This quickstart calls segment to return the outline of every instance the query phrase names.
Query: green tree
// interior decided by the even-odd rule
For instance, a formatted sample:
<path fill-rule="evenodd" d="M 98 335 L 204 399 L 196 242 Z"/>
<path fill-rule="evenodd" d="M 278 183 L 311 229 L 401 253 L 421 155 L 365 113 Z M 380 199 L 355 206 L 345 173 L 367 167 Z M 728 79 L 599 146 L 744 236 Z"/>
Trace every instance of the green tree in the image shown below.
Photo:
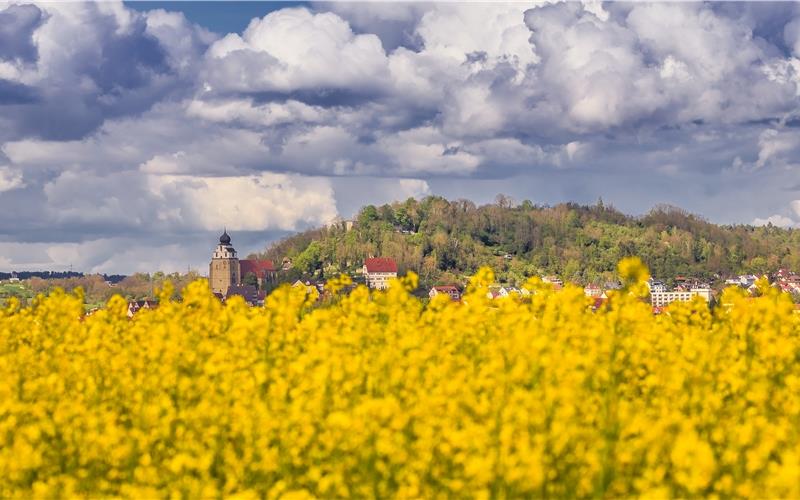
<path fill-rule="evenodd" d="M 358 223 L 361 225 L 365 225 L 371 222 L 379 219 L 379 214 L 377 208 L 373 205 L 368 205 L 362 208 L 358 216 Z"/>
<path fill-rule="evenodd" d="M 248 272 L 244 277 L 241 282 L 246 285 L 251 285 L 255 287 L 257 290 L 259 287 L 259 282 L 257 277 L 254 273 L 250 272 Z"/>
<path fill-rule="evenodd" d="M 309 274 L 320 268 L 322 264 L 321 259 L 321 246 L 319 242 L 313 240 L 305 250 L 298 255 L 293 261 L 294 267 L 304 273 Z"/>
<path fill-rule="evenodd" d="M 767 264 L 767 259 L 761 256 L 758 256 L 751 259 L 748 266 L 748 271 L 759 276 L 761 276 L 768 273 L 769 271 Z"/>

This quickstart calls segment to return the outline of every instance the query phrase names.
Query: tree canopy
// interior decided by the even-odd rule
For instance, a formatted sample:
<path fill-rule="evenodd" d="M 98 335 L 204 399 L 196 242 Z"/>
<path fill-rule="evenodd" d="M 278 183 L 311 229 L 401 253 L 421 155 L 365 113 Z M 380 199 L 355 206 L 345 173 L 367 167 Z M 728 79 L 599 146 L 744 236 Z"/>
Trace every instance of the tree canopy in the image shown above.
<path fill-rule="evenodd" d="M 310 230 L 287 238 L 267 248 L 262 256 L 279 262 L 286 257 L 291 258 L 304 273 L 325 274 L 354 271 L 369 255 L 394 257 L 401 273 L 411 269 L 419 274 L 423 285 L 463 279 L 485 264 L 494 268 L 501 280 L 516 283 L 533 274 L 557 274 L 568 280 L 580 283 L 599 282 L 614 278 L 616 262 L 627 256 L 639 256 L 650 268 L 654 276 L 669 281 L 678 276 L 705 278 L 743 273 L 762 273 L 782 267 L 800 270 L 800 231 L 771 226 L 757 227 L 747 225 L 719 226 L 679 208 L 660 204 L 641 217 L 627 215 L 600 200 L 594 205 L 566 203 L 553 206 L 537 205 L 527 200 L 518 205 L 508 196 L 498 196 L 495 203 L 479 206 L 468 200 L 447 200 L 441 197 L 431 196 L 418 200 L 413 198 L 377 207 L 370 204 L 360 210 L 351 231 L 342 226 Z"/>

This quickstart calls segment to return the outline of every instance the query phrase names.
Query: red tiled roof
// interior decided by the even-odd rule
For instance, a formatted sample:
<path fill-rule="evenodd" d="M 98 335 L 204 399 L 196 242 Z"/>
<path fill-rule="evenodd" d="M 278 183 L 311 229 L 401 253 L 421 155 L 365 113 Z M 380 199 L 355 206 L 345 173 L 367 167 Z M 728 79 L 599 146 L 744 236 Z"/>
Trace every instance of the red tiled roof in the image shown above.
<path fill-rule="evenodd" d="M 272 260 L 266 260 L 246 259 L 244 260 L 240 260 L 240 273 L 243 279 L 248 273 L 252 273 L 259 277 L 264 277 L 264 274 L 268 272 L 275 272 L 276 270 Z"/>
<path fill-rule="evenodd" d="M 365 261 L 367 272 L 372 273 L 378 272 L 391 273 L 396 273 L 398 268 L 394 259 L 388 258 L 367 258 Z"/>
<path fill-rule="evenodd" d="M 438 286 L 433 286 L 434 289 L 441 292 L 448 292 L 448 293 L 452 291 L 459 292 L 458 288 L 454 285 L 436 285 Z"/>

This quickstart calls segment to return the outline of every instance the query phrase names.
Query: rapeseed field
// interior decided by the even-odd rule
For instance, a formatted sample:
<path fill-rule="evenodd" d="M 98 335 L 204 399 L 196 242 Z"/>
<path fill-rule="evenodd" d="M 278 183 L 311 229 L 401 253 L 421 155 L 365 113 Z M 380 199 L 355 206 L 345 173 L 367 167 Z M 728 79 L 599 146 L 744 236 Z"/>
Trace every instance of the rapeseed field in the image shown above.
<path fill-rule="evenodd" d="M 528 300 L 485 298 L 492 276 L 485 268 L 473 278 L 463 304 L 440 297 L 425 306 L 408 292 L 416 285 L 414 275 L 396 281 L 388 292 L 371 293 L 361 287 L 318 308 L 298 289 L 282 288 L 270 295 L 264 308 L 250 308 L 237 299 L 221 305 L 203 281 L 189 285 L 181 302 L 169 302 L 166 289 L 160 307 L 127 318 L 124 300 L 115 296 L 101 312 L 85 317 L 80 294 L 55 293 L 23 309 L 13 302 L 0 312 L 0 497 L 261 498 L 358 498 L 731 497 L 800 497 L 800 325 L 789 298 L 765 286 L 760 297 L 751 299 L 732 289 L 725 292 L 713 312 L 701 301 L 671 306 L 669 313 L 655 316 L 643 299 L 646 270 L 636 259 L 621 262 L 620 273 L 627 286 L 595 313 L 580 288 L 568 287 L 558 293 L 533 279 L 528 286 L 537 292 Z"/>

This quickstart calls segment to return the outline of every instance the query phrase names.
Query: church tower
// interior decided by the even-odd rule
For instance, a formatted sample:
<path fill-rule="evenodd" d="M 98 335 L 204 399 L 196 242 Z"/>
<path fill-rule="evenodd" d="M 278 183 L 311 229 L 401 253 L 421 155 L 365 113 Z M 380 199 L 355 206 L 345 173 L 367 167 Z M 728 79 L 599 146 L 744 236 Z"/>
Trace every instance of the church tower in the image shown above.
<path fill-rule="evenodd" d="M 209 280 L 212 292 L 226 294 L 229 287 L 240 283 L 240 268 L 235 249 L 231 246 L 231 239 L 225 230 L 219 239 L 219 244 L 214 251 L 210 265 L 209 272 Z"/>

